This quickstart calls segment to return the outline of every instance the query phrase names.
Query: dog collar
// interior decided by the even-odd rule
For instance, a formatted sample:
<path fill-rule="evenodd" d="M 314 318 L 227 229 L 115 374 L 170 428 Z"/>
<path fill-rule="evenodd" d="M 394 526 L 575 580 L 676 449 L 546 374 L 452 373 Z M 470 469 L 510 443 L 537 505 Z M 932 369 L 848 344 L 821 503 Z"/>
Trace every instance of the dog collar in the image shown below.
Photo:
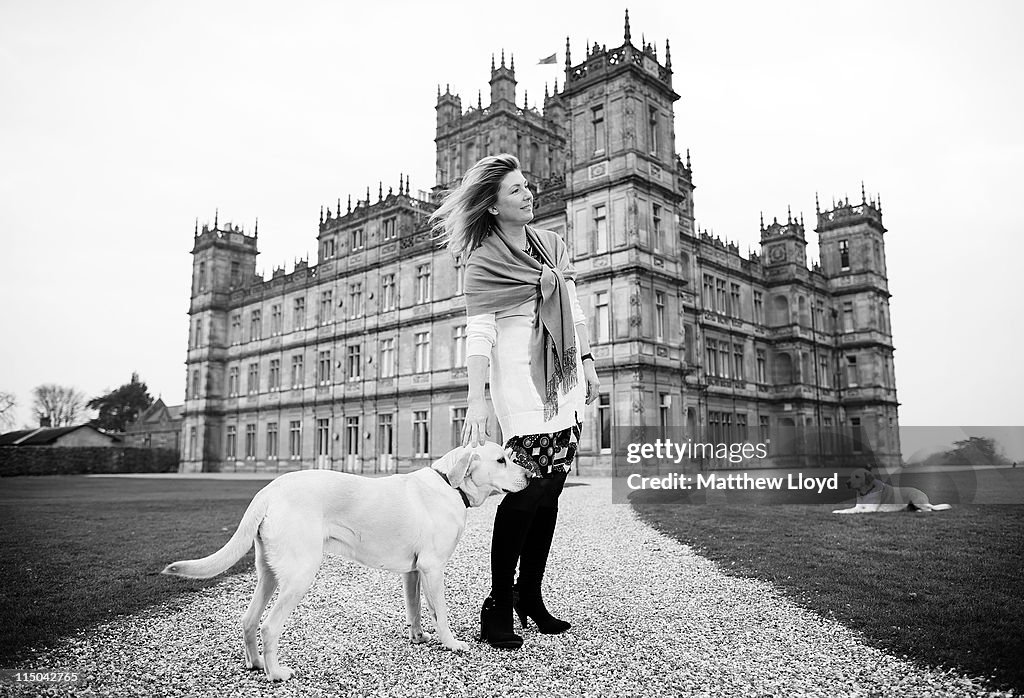
<path fill-rule="evenodd" d="M 453 488 L 459 493 L 466 508 L 469 508 L 471 505 L 468 497 L 466 493 L 460 488 Z M 449 487 L 451 487 L 451 483 L 447 475 L 440 471 L 432 468 L 431 469 L 441 477 Z"/>

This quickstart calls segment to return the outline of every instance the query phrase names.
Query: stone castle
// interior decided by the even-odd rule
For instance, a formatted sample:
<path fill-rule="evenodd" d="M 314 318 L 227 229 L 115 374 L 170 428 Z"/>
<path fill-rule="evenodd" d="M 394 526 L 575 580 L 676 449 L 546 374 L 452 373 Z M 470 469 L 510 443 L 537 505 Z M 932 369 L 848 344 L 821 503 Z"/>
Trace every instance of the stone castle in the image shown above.
<path fill-rule="evenodd" d="M 627 12 L 620 46 L 587 45 L 575 58 L 566 40 L 564 82 L 544 94 L 542 110 L 518 102 L 514 60 L 491 59 L 489 103 L 466 107 L 447 87 L 436 99 L 436 182 L 432 192 L 412 193 L 408 177 L 399 177 L 398 187 L 367 189 L 365 198 L 320 210 L 317 263 L 299 262 L 291 273 L 276 269 L 269 280 L 256 275 L 258 237 L 230 224 L 196 225 L 181 462 L 182 471 L 329 468 L 365 473 L 406 471 L 429 463 L 456 444 L 466 410 L 465 321 L 461 262 L 435 246 L 426 222 L 440 195 L 483 155 L 509 151 L 518 156 L 537 196 L 535 225 L 563 235 L 579 274 L 577 284 L 603 389 L 587 415 L 578 466 L 581 474 L 609 474 L 631 426 L 663 427 L 698 442 L 768 442 L 774 465 L 898 464 L 898 419 L 881 203 L 862 191 L 861 202 L 840 201 L 815 213 L 820 263 L 808 266 L 805 222 L 790 215 L 760 226 L 760 250 L 742 257 L 739 248 L 694 228 L 694 175 L 689 156 L 677 153 L 671 51 L 634 43 Z"/>

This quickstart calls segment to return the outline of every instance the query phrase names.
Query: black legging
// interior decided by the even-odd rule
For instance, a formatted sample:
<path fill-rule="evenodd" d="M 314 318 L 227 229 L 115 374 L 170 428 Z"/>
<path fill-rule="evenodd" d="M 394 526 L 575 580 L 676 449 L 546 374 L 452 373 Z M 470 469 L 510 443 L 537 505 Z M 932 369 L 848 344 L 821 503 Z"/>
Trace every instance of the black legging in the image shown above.
<path fill-rule="evenodd" d="M 557 518 L 558 498 L 564 487 L 567 473 L 561 472 L 550 478 L 539 478 L 531 479 L 527 488 L 517 493 L 507 494 L 499 505 L 495 518 L 491 550 L 492 594 L 496 599 L 511 598 L 514 577 L 518 561 L 520 570 L 519 587 L 534 588 L 539 591 Z"/>

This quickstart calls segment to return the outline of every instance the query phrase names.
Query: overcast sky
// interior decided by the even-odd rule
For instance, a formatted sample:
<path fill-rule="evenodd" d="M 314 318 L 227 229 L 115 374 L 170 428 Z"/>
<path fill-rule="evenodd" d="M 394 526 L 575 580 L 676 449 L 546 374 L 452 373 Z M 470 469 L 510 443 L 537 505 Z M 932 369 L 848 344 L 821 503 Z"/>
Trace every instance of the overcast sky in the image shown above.
<path fill-rule="evenodd" d="M 18 426 L 30 424 L 31 388 L 44 382 L 76 386 L 91 398 L 126 382 L 134 370 L 170 405 L 183 401 L 193 229 L 215 216 L 251 229 L 259 217 L 260 269 L 264 272 L 314 253 L 320 206 L 397 184 L 401 173 L 409 175 L 413 191 L 433 186 L 436 89 L 449 83 L 468 108 L 487 84 L 492 53 L 515 55 L 519 102 L 541 103 L 545 83 L 564 82 L 565 37 L 570 36 L 574 63 L 583 59 L 585 43 L 622 44 L 624 4 L 388 2 L 62 2 L 0 2 L 0 302 L 3 309 L 0 390 L 14 391 L 20 403 Z M 629 2 L 633 41 L 672 42 L 678 152 L 692 152 L 697 224 L 748 249 L 757 245 L 759 215 L 785 217 L 788 205 L 807 219 L 811 255 L 817 257 L 813 221 L 815 191 L 827 206 L 836 197 L 882 194 L 901 423 L 909 425 L 1024 425 L 1019 241 L 1024 230 L 1024 79 L 1024 4 L 1015 2 L 689 2 Z M 556 66 L 537 65 L 538 59 L 558 51 Z"/>

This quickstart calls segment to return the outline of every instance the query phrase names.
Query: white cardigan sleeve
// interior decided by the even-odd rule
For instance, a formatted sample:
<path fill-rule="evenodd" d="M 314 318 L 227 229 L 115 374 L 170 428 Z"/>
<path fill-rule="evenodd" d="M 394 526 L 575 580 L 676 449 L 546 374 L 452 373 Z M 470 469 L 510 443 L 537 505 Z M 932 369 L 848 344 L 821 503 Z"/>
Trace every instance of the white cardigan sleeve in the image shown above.
<path fill-rule="evenodd" d="M 490 357 L 496 338 L 496 321 L 494 312 L 467 316 L 467 357 L 476 355 Z"/>
<path fill-rule="evenodd" d="M 572 312 L 573 324 L 586 323 L 586 318 L 584 314 L 580 303 L 578 297 L 574 281 L 566 281 L 566 285 L 568 293 Z"/>

